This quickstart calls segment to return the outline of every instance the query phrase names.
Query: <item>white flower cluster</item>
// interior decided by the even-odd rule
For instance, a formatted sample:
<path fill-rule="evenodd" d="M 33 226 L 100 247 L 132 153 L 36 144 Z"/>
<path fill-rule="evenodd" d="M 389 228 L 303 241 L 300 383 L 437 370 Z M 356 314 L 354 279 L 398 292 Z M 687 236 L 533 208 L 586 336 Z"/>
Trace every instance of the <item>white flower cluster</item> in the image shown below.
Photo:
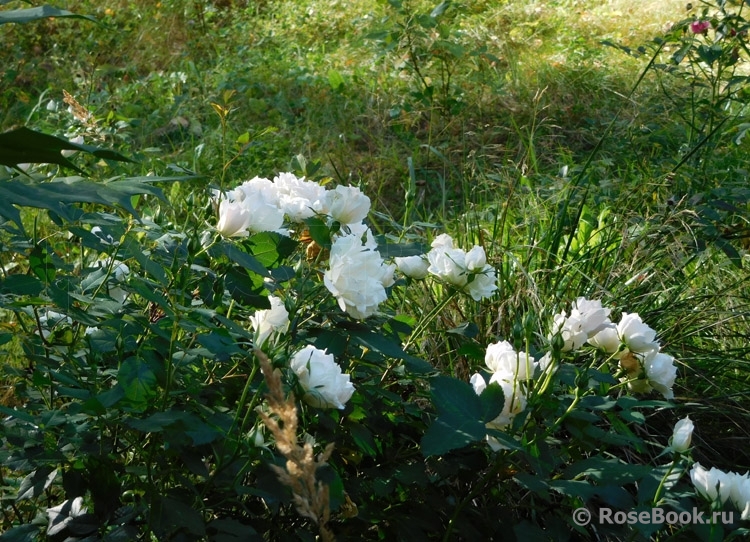
<path fill-rule="evenodd" d="M 695 463 L 690 472 L 692 483 L 699 494 L 712 501 L 720 500 L 722 504 L 729 500 L 741 511 L 741 520 L 750 519 L 750 473 L 741 474 L 733 472 L 725 472 L 714 467 L 707 470 L 698 463 Z"/>
<path fill-rule="evenodd" d="M 373 234 L 363 221 L 370 211 L 370 200 L 359 188 L 342 186 L 329 190 L 315 182 L 299 178 L 290 173 L 281 173 L 272 180 L 255 177 L 223 195 L 216 190 L 213 197 L 218 203 L 219 216 L 217 229 L 224 237 L 242 237 L 264 231 L 288 232 L 282 228 L 286 220 L 296 224 L 316 215 L 329 217 L 329 222 L 337 222 L 342 226 L 333 239 L 328 268 L 324 274 L 324 284 L 336 299 L 341 309 L 358 320 L 372 316 L 387 297 L 386 289 L 392 285 L 395 265 L 386 264 L 378 251 Z M 271 335 L 268 329 L 261 330 L 261 321 L 254 325 L 259 345 Z M 258 315 L 259 320 L 268 316 Z"/>
<path fill-rule="evenodd" d="M 469 380 L 478 396 L 492 383 L 496 383 L 502 388 L 504 396 L 504 404 L 501 413 L 486 426 L 491 429 L 501 429 L 509 425 L 515 416 L 526 408 L 527 399 L 520 382 L 532 379 L 539 364 L 534 358 L 523 352 L 516 352 L 512 345 L 506 341 L 488 345 L 485 356 L 485 364 L 492 374 L 488 383 L 480 373 L 474 374 Z M 488 434 L 487 439 L 490 446 L 495 452 L 503 448 L 502 444 L 495 438 Z"/>
<path fill-rule="evenodd" d="M 630 389 L 638 393 L 647 393 L 654 389 L 670 400 L 674 398 L 672 389 L 676 377 L 677 369 L 672 356 L 661 352 L 660 344 L 656 339 L 656 331 L 643 322 L 637 313 L 623 313 L 619 322 L 615 324 L 609 319 L 610 309 L 603 307 L 600 301 L 579 297 L 573 304 L 569 315 L 565 312 L 555 315 L 549 340 L 558 335 L 563 339 L 563 351 L 575 350 L 587 343 L 602 350 L 619 360 L 620 367 L 627 371 L 627 378 Z"/>
<path fill-rule="evenodd" d="M 316 182 L 297 177 L 291 173 L 281 173 L 272 180 L 256 177 L 225 193 L 214 190 L 213 196 L 218 205 L 219 220 L 216 228 L 224 237 L 246 237 L 252 233 L 267 231 L 285 232 L 282 228 L 285 218 L 294 223 L 299 223 L 317 214 L 328 215 L 343 225 L 360 224 L 370 211 L 370 199 L 356 187 L 340 186 L 330 191 Z"/>
<path fill-rule="evenodd" d="M 424 256 L 414 256 L 399 258 L 395 258 L 396 267 L 405 275 L 415 279 L 421 279 L 431 274 L 443 281 L 464 291 L 476 301 L 489 297 L 497 290 L 495 269 L 487 263 L 485 251 L 482 247 L 476 245 L 468 252 L 454 246 L 454 240 L 447 234 L 441 234 L 431 244 L 432 249 Z"/>

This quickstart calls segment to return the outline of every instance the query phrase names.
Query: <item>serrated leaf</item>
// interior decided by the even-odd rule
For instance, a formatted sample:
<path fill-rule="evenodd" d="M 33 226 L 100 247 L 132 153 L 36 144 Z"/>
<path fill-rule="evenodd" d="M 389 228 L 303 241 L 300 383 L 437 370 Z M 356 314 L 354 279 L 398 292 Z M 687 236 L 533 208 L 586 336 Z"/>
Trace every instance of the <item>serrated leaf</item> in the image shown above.
<path fill-rule="evenodd" d="M 247 241 L 251 248 L 253 256 L 263 265 L 267 268 L 278 266 L 287 257 L 294 252 L 298 244 L 297 242 L 288 237 L 275 232 L 261 232 L 251 236 Z"/>
<path fill-rule="evenodd" d="M 99 22 L 94 17 L 86 15 L 82 15 L 71 12 L 67 10 L 56 8 L 48 5 L 44 5 L 32 8 L 17 9 L 0 12 L 0 24 L 13 23 L 21 24 L 31 22 L 42 19 L 55 17 L 66 18 L 79 18 L 89 20 L 93 22 Z"/>
<path fill-rule="evenodd" d="M 118 372 L 118 381 L 125 393 L 125 397 L 135 403 L 143 405 L 151 398 L 156 395 L 157 377 L 146 362 L 134 357 L 130 357 L 123 362 Z"/>
<path fill-rule="evenodd" d="M 54 480 L 57 474 L 57 469 L 47 466 L 42 466 L 24 478 L 19 488 L 16 501 L 20 501 L 26 499 L 32 499 L 41 495 L 44 491 Z"/>
<path fill-rule="evenodd" d="M 485 423 L 489 423 L 499 416 L 504 407 L 505 399 L 503 388 L 496 382 L 492 382 L 484 389 L 479 397 L 482 409 L 482 419 Z"/>
<path fill-rule="evenodd" d="M 483 439 L 486 434 L 484 422 L 484 409 L 479 397 L 470 385 L 463 381 L 445 376 L 436 376 L 431 381 L 431 393 L 432 401 L 438 413 L 438 417 L 427 430 L 421 442 L 422 453 L 426 456 L 439 455 Z"/>
<path fill-rule="evenodd" d="M 61 154 L 61 150 L 71 150 L 89 153 L 97 157 L 120 161 L 133 162 L 117 152 L 88 145 L 74 143 L 65 139 L 35 131 L 25 127 L 22 127 L 0 134 L 0 164 L 12 167 L 22 163 L 47 163 L 56 164 L 83 173 L 83 171 Z M 3 14 L 0 12 L 0 24 L 11 21 L 3 21 Z M 19 11 L 35 11 L 43 8 L 32 8 L 32 10 L 16 10 Z"/>
<path fill-rule="evenodd" d="M 219 246 L 222 251 L 230 260 L 246 269 L 264 277 L 268 277 L 270 275 L 266 267 L 253 255 L 241 250 L 231 242 L 227 241 L 223 241 Z"/>
<path fill-rule="evenodd" d="M 32 523 L 12 528 L 0 535 L 0 542 L 33 542 L 39 540 L 43 526 Z"/>
<path fill-rule="evenodd" d="M 56 270 L 50 255 L 50 248 L 45 244 L 37 244 L 32 250 L 29 256 L 29 265 L 34 274 L 44 283 L 47 284 L 51 283 L 54 279 L 56 274 Z"/>
<path fill-rule="evenodd" d="M 324 221 L 317 217 L 314 216 L 303 220 L 307 226 L 310 237 L 320 246 L 326 249 L 331 249 L 331 233 L 328 227 Z"/>
<path fill-rule="evenodd" d="M 421 443 L 422 454 L 426 457 L 443 454 L 455 449 L 461 448 L 469 444 L 483 439 L 485 435 L 485 426 L 476 420 L 468 419 L 460 415 L 445 414 L 439 416 L 428 428 L 423 437 Z"/>

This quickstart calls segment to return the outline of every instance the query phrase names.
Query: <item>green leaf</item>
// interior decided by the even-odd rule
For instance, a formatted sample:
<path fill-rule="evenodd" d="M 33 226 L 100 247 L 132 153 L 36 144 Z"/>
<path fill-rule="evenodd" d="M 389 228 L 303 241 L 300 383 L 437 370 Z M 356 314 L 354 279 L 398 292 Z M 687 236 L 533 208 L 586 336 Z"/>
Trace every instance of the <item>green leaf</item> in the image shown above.
<path fill-rule="evenodd" d="M 458 335 L 468 338 L 472 338 L 477 336 L 479 332 L 479 328 L 475 323 L 471 322 L 466 322 L 456 327 L 448 330 L 447 329 L 447 333 Z"/>
<path fill-rule="evenodd" d="M 315 216 L 303 220 L 307 225 L 310 237 L 320 246 L 326 249 L 331 249 L 331 233 L 325 222 L 321 219 Z"/>
<path fill-rule="evenodd" d="M 149 275 L 158 281 L 161 285 L 166 287 L 170 282 L 162 266 L 153 260 L 150 254 L 145 253 L 141 245 L 132 235 L 128 235 L 125 239 L 121 246 L 121 250 L 127 257 L 135 259 L 140 265 L 142 269 L 146 271 Z"/>
<path fill-rule="evenodd" d="M 46 163 L 55 164 L 72 169 L 80 173 L 84 172 L 61 154 L 61 150 L 72 150 L 90 153 L 97 157 L 113 160 L 131 162 L 131 160 L 117 152 L 88 145 L 73 143 L 65 139 L 35 131 L 24 127 L 22 127 L 0 134 L 0 164 L 12 167 L 22 163 Z M 2 24 L 2 13 L 0 13 L 0 24 Z"/>
<path fill-rule="evenodd" d="M 94 17 L 86 15 L 80 15 L 72 12 L 47 5 L 37 7 L 11 10 L 0 12 L 0 24 L 13 23 L 26 23 L 46 18 L 58 17 L 65 18 L 77 18 L 86 19 L 95 22 L 99 22 Z"/>
<path fill-rule="evenodd" d="M 152 515 L 150 519 L 157 532 L 167 533 L 178 528 L 184 529 L 191 534 L 201 536 L 205 536 L 205 525 L 201 514 L 183 502 L 175 499 L 166 497 L 162 498 L 157 497 L 151 509 Z"/>
<path fill-rule="evenodd" d="M 44 284 L 34 276 L 17 274 L 8 276 L 5 280 L 0 281 L 0 294 L 23 296 L 37 296 L 44 288 Z"/>
<path fill-rule="evenodd" d="M 269 277 L 270 275 L 266 267 L 253 255 L 241 250 L 234 244 L 228 241 L 223 241 L 219 246 L 225 256 L 227 256 L 230 260 L 246 269 L 264 277 Z"/>
<path fill-rule="evenodd" d="M 118 372 L 118 380 L 125 393 L 125 397 L 130 400 L 139 405 L 145 405 L 149 399 L 156 395 L 157 380 L 156 376 L 147 363 L 135 357 L 130 357 L 123 362 Z"/>
<path fill-rule="evenodd" d="M 50 248 L 45 244 L 37 244 L 30 253 L 29 258 L 29 266 L 36 276 L 44 283 L 49 284 L 55 279 L 56 271 L 50 255 Z"/>
<path fill-rule="evenodd" d="M 39 540 L 43 526 L 33 523 L 30 524 L 22 525 L 8 530 L 0 536 L 0 542 L 33 542 Z"/>
<path fill-rule="evenodd" d="M 24 478 L 19 488 L 16 501 L 20 501 L 26 499 L 32 499 L 41 495 L 47 487 L 49 487 L 54 480 L 57 474 L 57 470 L 47 466 L 42 466 Z"/>
<path fill-rule="evenodd" d="M 367 330 L 350 330 L 350 337 L 360 344 L 372 350 L 380 353 L 388 357 L 403 360 L 407 368 L 414 373 L 419 374 L 424 374 L 431 373 L 435 371 L 434 367 L 427 362 L 419 358 L 406 353 L 396 342 L 381 335 Z"/>
<path fill-rule="evenodd" d="M 28 207 L 46 209 L 55 213 L 65 220 L 72 222 L 80 218 L 80 211 L 73 213 L 67 204 L 80 203 L 97 203 L 111 207 L 118 205 L 137 218 L 138 214 L 132 205 L 131 198 L 132 194 L 150 194 L 164 200 L 163 191 L 147 182 L 130 179 L 125 179 L 103 183 L 87 181 L 79 177 L 63 177 L 52 182 L 34 183 L 18 178 L 0 182 L 0 215 L 22 227 L 20 213 L 14 206 Z"/>
<path fill-rule="evenodd" d="M 438 412 L 438 417 L 427 430 L 421 441 L 422 452 L 425 457 L 442 454 L 480 440 L 484 439 L 486 431 L 483 421 L 484 415 L 483 407 L 479 397 L 470 385 L 460 380 L 445 376 L 436 376 L 431 381 L 431 393 L 432 401 Z"/>
<path fill-rule="evenodd" d="M 485 423 L 489 423 L 499 416 L 504 407 L 505 401 L 504 392 L 501 386 L 496 382 L 492 382 L 484 389 L 479 397 L 483 413 L 481 418 Z"/>
<path fill-rule="evenodd" d="M 402 257 L 425 254 L 428 250 L 428 245 L 419 243 L 390 244 L 378 242 L 378 251 L 384 259 L 395 257 Z"/>
<path fill-rule="evenodd" d="M 337 91 L 342 90 L 345 82 L 343 77 L 340 72 L 332 69 L 328 73 L 328 81 L 330 86 L 332 90 Z"/>
<path fill-rule="evenodd" d="M 564 473 L 566 478 L 573 478 L 584 475 L 594 480 L 599 483 L 622 485 L 638 482 L 644 477 L 649 475 L 654 468 L 650 465 L 643 465 L 626 463 L 616 458 L 608 458 L 601 456 L 595 456 L 577 462 L 569 466 Z"/>
<path fill-rule="evenodd" d="M 551 480 L 549 483 L 549 487 L 553 490 L 567 496 L 577 497 L 585 501 L 587 501 L 597 494 L 597 488 L 588 482 L 587 481 L 567 480 Z"/>
<path fill-rule="evenodd" d="M 293 253 L 299 243 L 286 236 L 273 232 L 262 232 L 252 235 L 247 242 L 251 248 L 253 256 L 263 265 L 267 268 L 275 267 L 281 264 L 284 259 Z"/>
<path fill-rule="evenodd" d="M 444 13 L 451 4 L 451 0 L 446 0 L 438 4 L 431 12 L 429 16 L 435 18 L 439 17 L 444 14 Z"/>

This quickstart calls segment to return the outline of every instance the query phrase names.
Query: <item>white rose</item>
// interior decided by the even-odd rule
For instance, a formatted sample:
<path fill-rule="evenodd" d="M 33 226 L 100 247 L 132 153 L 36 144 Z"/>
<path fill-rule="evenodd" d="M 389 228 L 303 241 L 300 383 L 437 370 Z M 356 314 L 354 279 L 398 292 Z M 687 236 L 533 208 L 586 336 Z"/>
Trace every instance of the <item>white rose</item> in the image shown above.
<path fill-rule="evenodd" d="M 233 192 L 236 194 L 242 193 L 245 198 L 261 198 L 267 203 L 277 206 L 279 205 L 279 188 L 274 182 L 265 178 L 255 177 L 238 186 Z"/>
<path fill-rule="evenodd" d="M 664 396 L 665 399 L 670 400 L 674 398 L 674 394 L 672 388 L 676 378 L 677 368 L 674 364 L 674 359 L 672 356 L 654 351 L 646 354 L 643 364 L 646 376 L 650 385 Z"/>
<path fill-rule="evenodd" d="M 277 187 L 279 196 L 279 205 L 292 222 L 301 222 L 305 219 L 313 216 L 317 213 L 327 213 L 327 202 L 326 189 L 317 183 L 298 178 L 293 173 L 281 173 L 272 180 Z"/>
<path fill-rule="evenodd" d="M 491 266 L 486 264 L 486 256 L 484 250 L 477 245 L 468 253 L 459 248 L 453 248 L 453 239 L 447 234 L 442 234 L 431 243 L 432 249 L 426 254 L 429 262 L 428 273 L 432 274 L 446 282 L 461 289 L 468 294 L 476 301 L 491 296 L 497 289 L 495 269 Z"/>
<path fill-rule="evenodd" d="M 84 139 L 83 135 L 80 135 L 68 140 L 72 143 L 80 145 L 84 145 Z M 73 155 L 79 151 L 70 149 L 61 150 L 61 154 L 65 157 L 69 157 Z"/>
<path fill-rule="evenodd" d="M 687 415 L 684 419 L 680 420 L 675 424 L 670 445 L 673 450 L 681 453 L 687 451 L 690 447 L 694 426 L 694 425 Z"/>
<path fill-rule="evenodd" d="M 429 263 L 428 272 L 453 285 L 461 288 L 467 284 L 468 280 L 468 273 L 465 264 L 465 253 L 460 249 L 450 248 L 442 246 L 436 246 L 433 242 L 433 249 L 428 252 L 427 256 Z"/>
<path fill-rule="evenodd" d="M 219 206 L 219 219 L 217 225 L 217 230 L 225 237 L 247 237 L 249 234 L 248 228 L 252 220 L 252 217 L 247 207 L 240 201 L 230 201 L 227 199 L 221 199 Z"/>
<path fill-rule="evenodd" d="M 394 265 L 386 265 L 378 252 L 363 245 L 361 239 L 354 235 L 345 235 L 336 238 L 332 244 L 329 260 L 329 267 L 324 274 L 324 283 L 328 290 L 337 298 L 340 308 L 356 319 L 364 319 L 376 312 L 379 304 L 387 299 L 386 287 L 393 283 Z"/>
<path fill-rule="evenodd" d="M 283 333 L 287 331 L 289 324 L 289 314 L 284 305 L 282 300 L 275 296 L 268 296 L 272 308 L 257 311 L 250 318 L 250 322 L 252 327 L 255 332 L 255 344 L 260 348 L 273 333 Z"/>
<path fill-rule="evenodd" d="M 734 478 L 731 474 L 726 473 L 713 467 L 709 471 L 702 467 L 699 463 L 695 463 L 690 472 L 690 477 L 694 486 L 698 493 L 712 501 L 714 501 L 720 498 L 723 504 L 732 493 Z"/>
<path fill-rule="evenodd" d="M 74 518 L 84 515 L 87 511 L 87 508 L 83 506 L 83 498 L 79 496 L 71 500 L 66 500 L 59 505 L 45 510 L 48 518 L 47 536 L 54 536 L 64 531 Z"/>
<path fill-rule="evenodd" d="M 513 374 L 501 371 L 493 374 L 490 379 L 489 384 L 496 382 L 501 386 L 504 396 L 504 402 L 503 409 L 499 415 L 493 420 L 485 425 L 487 428 L 500 430 L 510 424 L 515 416 L 526 408 L 526 398 Z M 476 394 L 481 395 L 488 385 L 481 374 L 477 373 L 471 377 L 470 382 Z M 497 451 L 505 447 L 494 437 L 487 435 L 487 439 L 488 443 L 493 450 Z"/>
<path fill-rule="evenodd" d="M 415 255 L 416 256 L 399 257 L 393 258 L 397 269 L 406 276 L 415 279 L 424 279 L 428 274 L 429 263 L 423 256 Z"/>
<path fill-rule="evenodd" d="M 498 289 L 495 271 L 493 267 L 486 265 L 481 271 L 475 274 L 471 275 L 464 289 L 472 298 L 476 301 L 492 296 L 494 292 Z"/>
<path fill-rule="evenodd" d="M 355 390 L 348 374 L 343 374 L 339 366 L 335 362 L 333 356 L 312 346 L 308 345 L 293 356 L 290 362 L 290 367 L 296 374 L 300 384 L 305 391 L 304 399 L 308 404 L 320 408 L 334 408 L 343 409 Z"/>
<path fill-rule="evenodd" d="M 658 344 L 655 340 L 656 332 L 642 321 L 641 317 L 636 313 L 629 314 L 623 313 L 620 321 L 617 325 L 617 331 L 622 342 L 632 351 L 641 353 L 657 349 L 658 351 Z"/>
<path fill-rule="evenodd" d="M 552 332 L 549 338 L 551 340 L 554 336 L 559 334 L 563 340 L 563 344 L 562 351 L 568 351 L 575 350 L 581 347 L 586 341 L 588 337 L 583 328 L 579 318 L 574 316 L 569 317 L 563 312 L 555 315 L 553 319 Z"/>
<path fill-rule="evenodd" d="M 53 329 L 58 326 L 71 325 L 73 322 L 71 318 L 61 313 L 55 311 L 47 310 L 45 313 L 39 316 L 39 322 L 41 325 L 41 334 L 44 339 L 48 339 L 51 334 Z"/>
<path fill-rule="evenodd" d="M 377 242 L 370 228 L 363 222 L 356 223 L 352 223 L 344 225 L 335 236 L 354 235 L 361 239 L 365 247 L 370 249 L 377 250 L 378 246 Z"/>
<path fill-rule="evenodd" d="M 244 202 L 250 217 L 247 228 L 251 232 L 255 233 L 267 231 L 277 231 L 281 229 L 284 219 L 284 213 L 280 208 L 273 204 L 265 202 L 262 198 L 246 198 Z"/>
<path fill-rule="evenodd" d="M 485 250 L 479 246 L 475 246 L 465 255 L 465 262 L 466 268 L 470 271 L 482 271 L 487 264 Z"/>
<path fill-rule="evenodd" d="M 363 221 L 367 216 L 370 210 L 371 201 L 358 187 L 344 186 L 338 186 L 335 190 L 327 191 L 327 204 L 329 214 L 337 221 L 343 224 L 357 223 Z"/>
<path fill-rule="evenodd" d="M 486 366 L 494 373 L 507 373 L 512 375 L 519 380 L 527 380 L 533 378 L 535 370 L 538 364 L 534 359 L 523 352 L 516 352 L 510 343 L 506 341 L 491 344 L 486 348 L 485 360 Z"/>
<path fill-rule="evenodd" d="M 610 309 L 603 307 L 600 300 L 589 300 L 583 297 L 579 297 L 572 304 L 571 316 L 575 316 L 579 320 L 582 330 L 587 334 L 587 338 L 593 336 L 604 328 L 607 324 L 611 323 L 609 319 Z"/>
<path fill-rule="evenodd" d="M 731 499 L 735 505 L 741 512 L 741 519 L 746 520 L 750 519 L 750 479 L 747 473 L 743 475 L 736 474 L 732 483 L 731 494 Z"/>
<path fill-rule="evenodd" d="M 449 249 L 454 248 L 453 240 L 451 236 L 447 234 L 441 234 L 432 241 L 431 246 L 432 248 L 441 249 Z"/>
<path fill-rule="evenodd" d="M 126 264 L 118 260 L 114 260 L 110 277 L 115 284 L 125 282 L 130 274 L 130 269 Z M 121 303 L 123 303 L 127 297 L 128 293 L 117 285 L 109 288 L 109 296 Z M 95 265 L 101 268 L 109 268 L 111 263 L 110 259 L 106 259 L 104 260 L 98 260 Z"/>
<path fill-rule="evenodd" d="M 595 347 L 600 349 L 610 354 L 614 354 L 619 350 L 621 342 L 618 334 L 617 327 L 613 324 L 609 324 L 601 329 L 601 330 L 588 339 L 588 343 Z"/>

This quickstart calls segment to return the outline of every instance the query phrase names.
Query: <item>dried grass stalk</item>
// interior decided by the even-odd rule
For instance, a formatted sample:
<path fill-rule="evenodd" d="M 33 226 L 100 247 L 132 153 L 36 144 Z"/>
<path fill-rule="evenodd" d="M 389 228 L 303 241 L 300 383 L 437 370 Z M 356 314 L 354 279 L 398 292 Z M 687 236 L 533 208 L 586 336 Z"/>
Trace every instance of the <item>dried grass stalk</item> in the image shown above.
<path fill-rule="evenodd" d="M 316 470 L 325 465 L 330 457 L 334 447 L 333 443 L 329 444 L 321 454 L 314 456 L 312 443 L 308 441 L 301 446 L 297 438 L 298 416 L 293 394 L 285 395 L 279 370 L 274 370 L 268 357 L 262 351 L 255 349 L 255 355 L 260 361 L 262 371 L 269 390 L 267 397 L 268 413 L 258 409 L 258 413 L 262 421 L 274 436 L 277 449 L 286 459 L 286 469 L 273 465 L 272 468 L 281 482 L 291 489 L 296 510 L 300 515 L 312 519 L 318 526 L 321 539 L 326 542 L 335 540 L 333 534 L 327 527 L 330 517 L 329 488 L 315 477 Z"/>

